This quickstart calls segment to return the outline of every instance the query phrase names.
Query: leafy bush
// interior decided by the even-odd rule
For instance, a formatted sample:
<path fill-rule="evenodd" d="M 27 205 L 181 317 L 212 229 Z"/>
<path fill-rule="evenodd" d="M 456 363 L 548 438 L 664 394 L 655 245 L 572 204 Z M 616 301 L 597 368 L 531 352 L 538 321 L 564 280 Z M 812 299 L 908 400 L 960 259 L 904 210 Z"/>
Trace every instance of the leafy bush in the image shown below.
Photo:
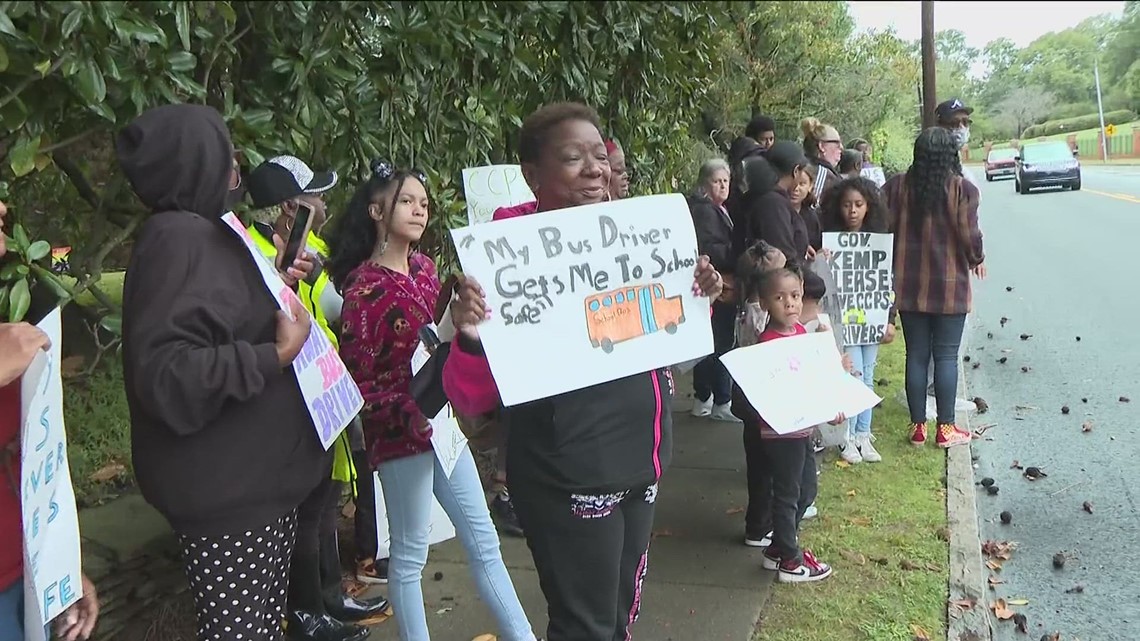
<path fill-rule="evenodd" d="M 1075 117 L 1057 120 L 1051 120 L 1041 124 L 1028 127 L 1022 135 L 1022 139 L 1029 139 L 1041 136 L 1049 136 L 1064 133 L 1099 128 L 1100 121 L 1098 112 Z M 1104 113 L 1104 123 L 1117 125 L 1131 122 L 1137 119 L 1137 114 L 1129 110 L 1119 110 Z"/>

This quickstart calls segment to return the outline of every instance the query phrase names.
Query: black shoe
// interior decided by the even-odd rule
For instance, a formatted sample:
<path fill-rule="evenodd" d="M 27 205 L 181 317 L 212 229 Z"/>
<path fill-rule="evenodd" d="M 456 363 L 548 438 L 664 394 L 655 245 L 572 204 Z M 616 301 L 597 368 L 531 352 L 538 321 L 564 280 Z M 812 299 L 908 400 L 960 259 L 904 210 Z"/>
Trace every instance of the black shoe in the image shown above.
<path fill-rule="evenodd" d="M 333 618 L 343 622 L 355 622 L 367 619 L 383 614 L 389 608 L 389 602 L 385 597 L 381 596 L 370 599 L 359 599 L 342 594 L 339 603 L 326 601 L 326 608 L 329 615 Z"/>
<path fill-rule="evenodd" d="M 327 615 L 316 615 L 309 612 L 295 611 L 288 614 L 287 637 L 294 641 L 364 641 L 370 634 L 368 629 L 358 625 L 346 624 Z"/>
<path fill-rule="evenodd" d="M 498 493 L 492 502 L 490 510 L 491 514 L 499 529 L 503 532 L 511 536 L 522 537 L 524 533 L 510 499 L 508 492 L 504 489 Z"/>

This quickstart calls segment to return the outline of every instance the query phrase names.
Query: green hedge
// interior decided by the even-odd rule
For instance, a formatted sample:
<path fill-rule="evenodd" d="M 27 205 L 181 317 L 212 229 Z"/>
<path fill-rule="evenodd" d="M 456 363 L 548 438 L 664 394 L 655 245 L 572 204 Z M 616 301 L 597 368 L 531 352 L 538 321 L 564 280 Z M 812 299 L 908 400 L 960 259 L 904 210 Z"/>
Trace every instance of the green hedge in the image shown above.
<path fill-rule="evenodd" d="M 1083 130 L 1100 128 L 1100 121 L 1098 113 L 1092 113 L 1081 116 L 1050 121 L 1028 127 L 1022 134 L 1023 139 L 1033 138 Z M 1124 124 L 1137 119 L 1137 114 L 1129 110 L 1124 109 L 1104 113 L 1104 124 Z"/>

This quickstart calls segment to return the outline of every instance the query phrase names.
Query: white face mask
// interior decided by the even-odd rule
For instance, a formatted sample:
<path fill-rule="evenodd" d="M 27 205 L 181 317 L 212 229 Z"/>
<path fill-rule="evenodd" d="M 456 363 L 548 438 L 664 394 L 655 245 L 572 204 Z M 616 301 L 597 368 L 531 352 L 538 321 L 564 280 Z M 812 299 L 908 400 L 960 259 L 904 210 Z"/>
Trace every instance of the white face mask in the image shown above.
<path fill-rule="evenodd" d="M 951 133 L 955 140 L 959 148 L 963 147 L 969 142 L 970 136 L 970 128 L 967 126 L 951 130 Z"/>

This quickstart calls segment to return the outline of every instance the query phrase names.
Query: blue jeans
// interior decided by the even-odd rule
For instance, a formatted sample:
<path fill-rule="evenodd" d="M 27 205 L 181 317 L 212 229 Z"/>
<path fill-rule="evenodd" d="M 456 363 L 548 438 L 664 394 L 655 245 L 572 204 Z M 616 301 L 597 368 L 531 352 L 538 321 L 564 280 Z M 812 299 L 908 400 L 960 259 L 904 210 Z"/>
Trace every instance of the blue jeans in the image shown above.
<path fill-rule="evenodd" d="M 958 356 L 966 314 L 937 314 L 914 312 L 899 312 L 906 346 L 906 364 L 905 385 L 911 423 L 926 423 L 926 389 L 930 363 L 933 357 L 935 397 L 938 424 L 953 424 L 955 420 L 955 401 L 957 390 L 958 368 Z"/>
<path fill-rule="evenodd" d="M 401 641 L 429 641 L 429 636 L 421 584 L 422 572 L 428 557 L 429 529 L 433 494 L 448 515 L 464 548 L 481 599 L 491 607 L 505 641 L 534 641 L 534 634 L 517 596 L 501 555 L 497 533 L 492 523 L 476 465 L 469 449 L 464 449 L 449 480 L 433 451 L 383 462 L 378 467 L 388 519 L 390 539 L 389 594 Z"/>
<path fill-rule="evenodd" d="M 714 354 L 703 359 L 694 367 L 693 374 L 694 397 L 705 403 L 712 395 L 715 405 L 723 405 L 731 402 L 732 378 L 718 357 L 733 349 L 735 341 L 735 329 L 736 307 L 731 304 L 718 302 L 713 303 L 711 320 L 714 343 Z"/>
<path fill-rule="evenodd" d="M 22 580 L 17 580 L 13 585 L 0 592 L 0 641 L 24 641 L 25 637 L 24 616 L 24 585 Z M 45 638 L 50 639 L 50 626 L 45 626 Z"/>
<path fill-rule="evenodd" d="M 854 372 L 863 381 L 865 385 L 873 391 L 875 385 L 874 372 L 876 365 L 879 348 L 879 344 L 848 346 L 844 348 L 844 352 L 850 356 Z M 873 408 L 870 408 L 848 420 L 848 431 L 850 436 L 856 436 L 862 434 L 870 434 Z"/>

